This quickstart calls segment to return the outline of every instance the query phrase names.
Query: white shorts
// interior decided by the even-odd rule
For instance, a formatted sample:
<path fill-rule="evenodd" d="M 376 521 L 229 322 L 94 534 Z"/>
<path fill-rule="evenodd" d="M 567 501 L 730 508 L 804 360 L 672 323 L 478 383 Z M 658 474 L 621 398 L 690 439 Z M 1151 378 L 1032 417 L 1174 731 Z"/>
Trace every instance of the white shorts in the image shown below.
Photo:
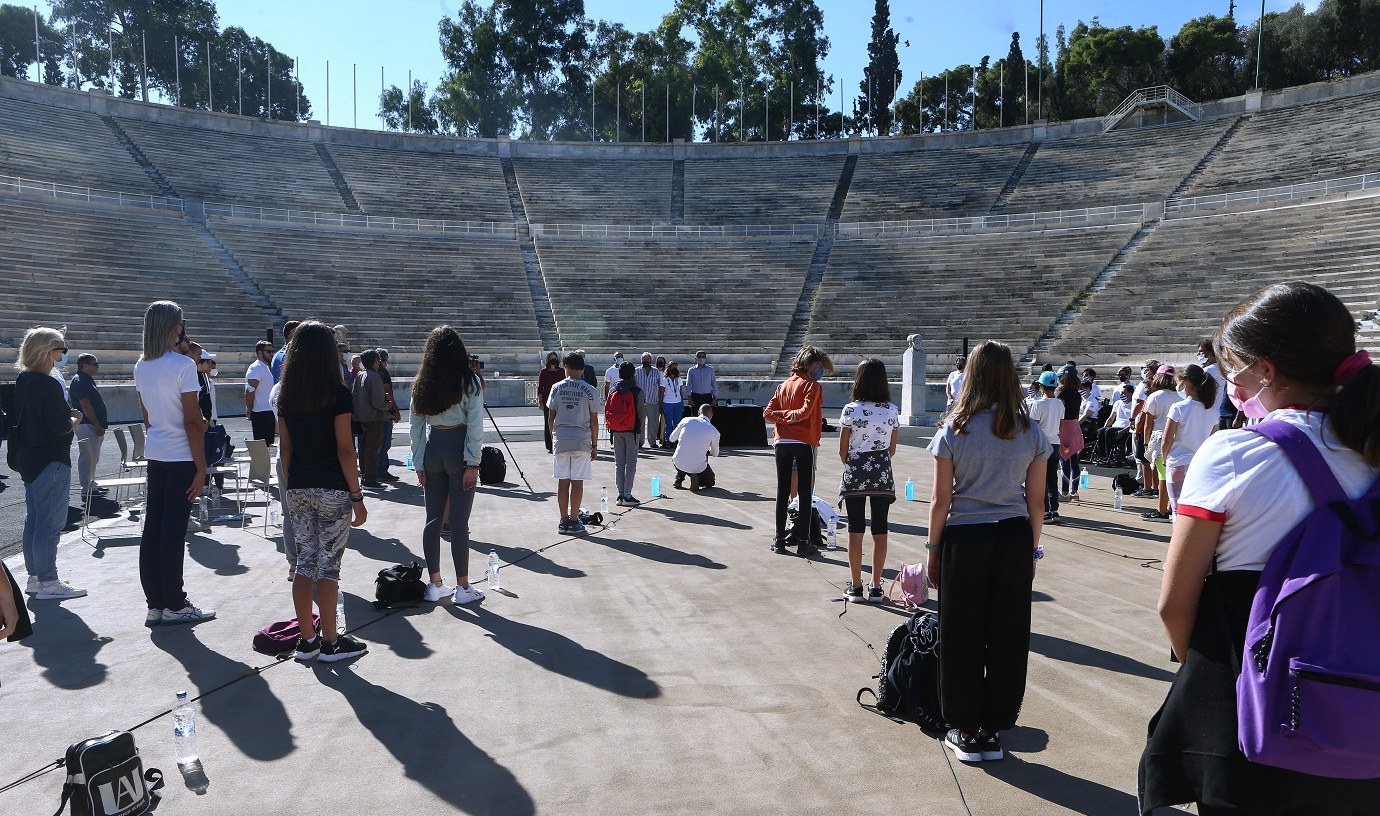
<path fill-rule="evenodd" d="M 564 479 L 582 481 L 592 479 L 592 460 L 588 451 L 577 451 L 579 452 L 558 453 L 554 455 L 554 477 L 560 481 Z"/>

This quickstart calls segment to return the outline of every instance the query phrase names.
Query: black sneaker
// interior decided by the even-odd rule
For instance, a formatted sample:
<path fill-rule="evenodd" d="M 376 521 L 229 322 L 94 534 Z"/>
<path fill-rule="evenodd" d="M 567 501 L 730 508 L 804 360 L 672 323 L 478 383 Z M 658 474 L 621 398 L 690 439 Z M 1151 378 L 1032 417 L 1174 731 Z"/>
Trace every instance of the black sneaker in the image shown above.
<path fill-rule="evenodd" d="M 318 657 L 321 651 L 321 639 L 319 636 L 309 641 L 303 638 L 299 637 L 297 641 L 293 656 L 296 660 L 303 661 L 307 661 Z"/>
<path fill-rule="evenodd" d="M 1141 514 L 1141 518 L 1148 521 L 1168 521 L 1172 519 L 1172 515 L 1169 513 L 1160 513 L 1157 511 L 1153 511 Z"/>
<path fill-rule="evenodd" d="M 775 540 L 771 547 L 771 552 L 775 554 L 790 554 L 785 543 L 780 540 Z"/>
<path fill-rule="evenodd" d="M 976 740 L 982 761 L 996 761 L 1004 758 L 1004 752 L 998 735 L 979 730 Z"/>
<path fill-rule="evenodd" d="M 810 543 L 806 543 L 798 546 L 797 553 L 800 557 L 807 558 L 811 558 L 821 554 L 820 548 Z"/>
<path fill-rule="evenodd" d="M 562 518 L 559 523 L 558 528 L 558 532 L 561 534 L 568 534 L 570 531 L 570 522 L 567 518 Z"/>
<path fill-rule="evenodd" d="M 870 603 L 882 603 L 885 599 L 883 591 L 880 586 L 870 586 L 867 592 L 866 601 Z"/>
<path fill-rule="evenodd" d="M 943 743 L 949 748 L 960 761 L 969 762 L 980 762 L 983 758 L 976 736 L 962 737 L 960 729 L 954 728 L 948 731 Z M 323 653 L 322 660 L 326 659 Z"/>
<path fill-rule="evenodd" d="M 863 599 L 863 588 L 859 585 L 853 585 L 851 582 L 846 584 L 843 593 L 843 598 L 848 601 L 856 603 L 861 603 Z"/>
<path fill-rule="evenodd" d="M 364 643 L 348 635 L 338 635 L 334 642 L 326 641 L 321 645 L 319 658 L 320 662 L 334 662 L 365 654 L 368 649 Z"/>

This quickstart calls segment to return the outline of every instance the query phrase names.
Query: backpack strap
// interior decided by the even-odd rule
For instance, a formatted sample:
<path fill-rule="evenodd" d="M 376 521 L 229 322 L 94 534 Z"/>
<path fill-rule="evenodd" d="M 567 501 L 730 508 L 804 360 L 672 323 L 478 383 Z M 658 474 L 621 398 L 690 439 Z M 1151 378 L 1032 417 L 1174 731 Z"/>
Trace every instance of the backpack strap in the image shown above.
<path fill-rule="evenodd" d="M 1311 494 L 1317 506 L 1325 506 L 1347 501 L 1348 497 L 1332 471 L 1309 437 L 1296 427 L 1282 420 L 1269 420 L 1248 428 L 1278 445 L 1286 454 Z M 1380 482 L 1375 486 L 1380 489 Z"/>

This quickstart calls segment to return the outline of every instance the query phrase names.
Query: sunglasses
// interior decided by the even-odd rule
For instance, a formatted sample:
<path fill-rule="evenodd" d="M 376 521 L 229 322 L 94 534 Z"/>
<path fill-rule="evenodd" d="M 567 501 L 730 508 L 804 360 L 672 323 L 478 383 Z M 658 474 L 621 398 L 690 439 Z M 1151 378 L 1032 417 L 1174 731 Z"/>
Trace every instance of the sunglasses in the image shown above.
<path fill-rule="evenodd" d="M 55 347 L 49 350 L 52 351 L 66 353 L 70 350 L 65 346 L 63 347 Z"/>

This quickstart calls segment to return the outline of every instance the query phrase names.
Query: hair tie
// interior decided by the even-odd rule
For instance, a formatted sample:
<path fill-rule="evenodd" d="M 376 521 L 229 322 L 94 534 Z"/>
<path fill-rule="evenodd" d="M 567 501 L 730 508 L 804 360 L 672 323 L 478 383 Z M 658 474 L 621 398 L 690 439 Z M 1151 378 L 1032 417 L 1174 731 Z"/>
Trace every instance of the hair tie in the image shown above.
<path fill-rule="evenodd" d="M 1349 381 L 1372 363 L 1371 358 L 1366 350 L 1360 350 L 1344 359 L 1337 367 L 1334 372 L 1333 379 L 1334 383 L 1341 385 Z"/>

